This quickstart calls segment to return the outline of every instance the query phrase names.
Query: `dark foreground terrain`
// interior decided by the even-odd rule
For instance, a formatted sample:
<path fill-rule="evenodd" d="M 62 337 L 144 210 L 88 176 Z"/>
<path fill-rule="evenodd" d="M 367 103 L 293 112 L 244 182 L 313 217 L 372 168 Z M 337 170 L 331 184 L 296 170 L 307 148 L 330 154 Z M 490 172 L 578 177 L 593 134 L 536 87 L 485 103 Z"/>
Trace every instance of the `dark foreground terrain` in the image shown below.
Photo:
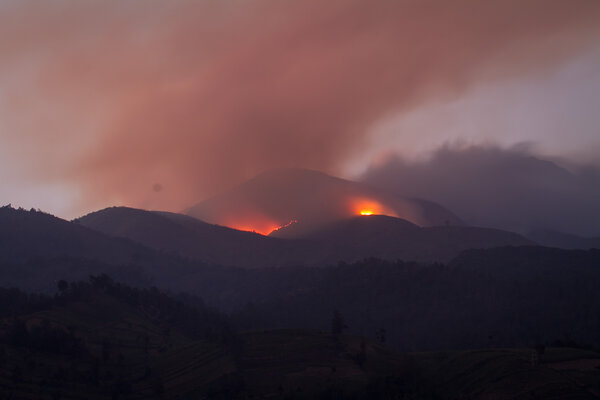
<path fill-rule="evenodd" d="M 29 295 L 17 290 L 1 290 L 0 391 L 2 398 L 21 399 L 238 399 L 257 398 L 390 399 L 397 398 L 420 399 L 490 398 L 507 399 L 546 399 L 550 398 L 591 399 L 600 397 L 600 353 L 591 349 L 568 348 L 502 349 L 424 353 L 397 353 L 378 341 L 359 336 L 320 331 L 295 329 L 236 332 L 226 317 L 206 307 L 199 299 L 188 296 L 169 296 L 155 289 L 136 289 L 114 282 L 106 276 L 98 276 L 87 282 L 71 283 L 59 282 L 60 292 L 54 296 Z"/>
<path fill-rule="evenodd" d="M 497 399 L 598 398 L 600 354 L 600 250 L 571 250 L 538 246 L 514 234 L 459 226 L 419 228 L 403 220 L 378 216 L 347 220 L 294 242 L 215 226 L 183 216 L 128 209 L 110 209 L 93 215 L 95 226 L 61 220 L 45 213 L 0 207 L 0 399 L 152 399 L 351 398 L 378 399 Z M 224 255 L 231 261 L 246 259 L 255 265 L 249 269 L 215 262 Z M 289 260 L 278 269 L 262 262 L 268 258 Z M 320 264 L 307 267 L 305 256 L 321 258 Z M 350 262 L 323 262 L 344 259 L 340 254 L 348 254 Z M 415 259 L 399 257 L 408 248 Z M 447 254 L 437 263 L 435 252 Z M 214 254 L 214 258 L 195 257 L 199 254 Z"/>

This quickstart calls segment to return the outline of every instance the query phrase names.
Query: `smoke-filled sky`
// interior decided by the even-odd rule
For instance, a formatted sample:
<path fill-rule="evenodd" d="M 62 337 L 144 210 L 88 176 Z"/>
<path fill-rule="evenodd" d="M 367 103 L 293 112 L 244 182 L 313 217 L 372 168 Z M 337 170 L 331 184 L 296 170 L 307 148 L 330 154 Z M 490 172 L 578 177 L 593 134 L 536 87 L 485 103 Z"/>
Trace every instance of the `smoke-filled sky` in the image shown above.
<path fill-rule="evenodd" d="M 321 0 L 75 1 L 0 0 L 0 202 L 39 208 L 70 218 L 113 204 L 178 211 L 262 171 L 277 167 L 304 167 L 344 176 L 355 176 L 395 154 L 403 159 L 419 159 L 448 143 L 506 146 L 529 141 L 535 154 L 561 159 L 568 164 L 597 164 L 600 151 L 600 2 L 596 0 L 404 0 Z"/>

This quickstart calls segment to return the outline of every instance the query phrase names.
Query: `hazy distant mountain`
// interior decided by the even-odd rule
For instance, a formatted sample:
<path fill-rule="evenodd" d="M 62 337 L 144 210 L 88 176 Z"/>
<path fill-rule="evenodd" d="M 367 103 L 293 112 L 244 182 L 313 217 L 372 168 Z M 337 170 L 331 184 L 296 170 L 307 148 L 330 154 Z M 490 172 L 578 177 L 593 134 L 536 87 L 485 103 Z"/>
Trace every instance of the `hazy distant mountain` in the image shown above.
<path fill-rule="evenodd" d="M 291 242 L 284 240 L 266 237 L 256 233 L 241 231 L 217 225 L 209 224 L 186 215 L 164 212 L 155 212 L 123 207 L 111 207 L 89 214 L 74 221 L 79 224 L 112 236 L 128 238 L 152 248 L 176 253 L 182 256 L 198 259 L 206 262 L 224 265 L 232 265 L 244 267 L 283 266 L 291 263 L 303 261 L 310 248 L 303 242 Z"/>
<path fill-rule="evenodd" d="M 297 234 L 293 225 L 275 232 L 270 236 L 281 237 L 298 237 L 321 244 L 327 252 L 323 257 L 334 260 L 354 261 L 369 257 L 375 257 L 388 260 L 437 261 L 448 261 L 467 249 L 480 249 L 493 247 L 533 245 L 533 242 L 518 234 L 494 229 L 458 226 L 421 227 L 402 219 L 378 215 L 361 216 L 337 222 L 310 234 L 302 235 Z"/>
<path fill-rule="evenodd" d="M 537 230 L 530 233 L 528 237 L 540 244 L 544 246 L 568 249 L 588 249 L 595 248 L 600 249 L 600 237 L 591 237 L 591 238 L 579 236 L 551 230 Z"/>
<path fill-rule="evenodd" d="M 451 212 L 437 204 L 426 201 L 406 198 L 390 194 L 363 184 L 332 177 L 319 172 L 301 169 L 279 169 L 266 172 L 227 191 L 191 207 L 186 213 L 204 221 L 246 230 L 254 230 L 265 235 L 283 225 L 296 223 L 303 228 L 295 230 L 298 234 L 303 234 L 325 226 L 333 222 L 365 213 L 382 214 L 399 217 L 422 226 L 449 225 L 462 225 L 461 220 Z"/>
<path fill-rule="evenodd" d="M 425 161 L 410 162 L 401 158 L 392 158 L 371 167 L 363 177 L 364 182 L 397 194 L 424 198 L 444 204 L 459 215 L 469 225 L 492 227 L 526 234 L 534 230 L 545 229 L 591 237 L 600 236 L 600 169 L 590 167 L 583 169 L 573 168 L 569 170 L 552 161 L 536 157 L 526 148 L 505 149 L 492 146 L 474 146 L 461 148 L 447 147 L 441 148 Z"/>

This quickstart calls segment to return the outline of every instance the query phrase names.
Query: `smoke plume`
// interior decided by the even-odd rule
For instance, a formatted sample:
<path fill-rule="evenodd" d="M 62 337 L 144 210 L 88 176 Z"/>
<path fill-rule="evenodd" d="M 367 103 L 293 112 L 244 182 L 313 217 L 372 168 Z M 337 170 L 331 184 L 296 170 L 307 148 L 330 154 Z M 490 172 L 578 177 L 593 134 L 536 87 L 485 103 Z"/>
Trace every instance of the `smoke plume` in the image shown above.
<path fill-rule="evenodd" d="M 429 101 L 456 96 L 480 81 L 506 79 L 546 70 L 597 44 L 600 18 L 600 2 L 593 0 L 397 1 L 319 0 L 275 1 L 206 1 L 200 2 L 174 1 L 52 1 L 8 1 L 0 5 L 0 91 L 1 143 L 10 162 L 21 163 L 20 173 L 25 180 L 71 182 L 81 191 L 81 210 L 116 203 L 140 207 L 180 210 L 221 189 L 273 167 L 305 167 L 335 174 L 368 144 L 369 127 L 387 115 L 413 109 Z"/>

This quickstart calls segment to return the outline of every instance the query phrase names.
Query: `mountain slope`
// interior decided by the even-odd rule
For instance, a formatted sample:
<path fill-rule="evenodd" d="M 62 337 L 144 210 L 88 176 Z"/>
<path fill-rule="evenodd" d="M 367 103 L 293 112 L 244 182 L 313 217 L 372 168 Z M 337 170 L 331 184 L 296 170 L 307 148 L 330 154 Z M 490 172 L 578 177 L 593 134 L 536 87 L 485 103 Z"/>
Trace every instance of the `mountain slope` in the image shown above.
<path fill-rule="evenodd" d="M 244 230 L 254 230 L 263 234 L 267 234 L 281 226 L 296 222 L 302 226 L 302 233 L 307 233 L 335 221 L 358 215 L 362 212 L 400 217 L 422 226 L 429 226 L 449 224 L 454 225 L 462 225 L 461 220 L 449 211 L 434 203 L 391 195 L 381 190 L 375 189 L 363 184 L 332 177 L 319 172 L 301 169 L 279 169 L 266 172 L 229 190 L 190 208 L 185 213 L 201 220 Z"/>
<path fill-rule="evenodd" d="M 591 238 L 579 236 L 551 230 L 537 230 L 530 233 L 528 237 L 540 244 L 546 246 L 567 249 L 587 249 L 596 248 L 600 249 L 600 237 L 591 237 Z"/>
<path fill-rule="evenodd" d="M 591 237 L 600 236 L 600 174 L 597 168 L 566 168 L 555 162 L 532 155 L 531 151 L 516 147 L 507 149 L 491 146 L 443 146 L 426 161 L 410 162 L 401 158 L 388 158 L 385 162 L 372 166 L 362 178 L 363 182 L 382 188 L 393 193 L 424 198 L 444 204 L 459 215 L 467 224 L 508 230 L 525 234 L 537 229 L 548 229 Z"/>
<path fill-rule="evenodd" d="M 185 215 L 161 212 L 154 212 L 122 207 L 113 207 L 86 215 L 74 222 L 110 235 L 131 239 L 154 249 L 174 252 L 182 256 L 218 264 L 254 268 L 279 266 L 335 264 L 340 261 L 350 262 L 369 257 L 377 257 L 390 260 L 447 261 L 466 249 L 514 245 L 532 245 L 531 241 L 513 233 L 489 229 L 453 226 L 423 228 L 402 219 L 383 216 L 362 216 L 335 222 L 310 234 L 297 233 L 305 228 L 300 222 L 278 230 L 267 237 L 254 233 L 240 231 L 216 225 L 211 225 Z"/>
<path fill-rule="evenodd" d="M 469 249 L 511 246 L 533 245 L 534 243 L 518 234 L 494 229 L 459 226 L 420 227 L 402 219 L 379 215 L 361 216 L 337 222 L 310 234 L 301 237 L 306 240 L 319 243 L 327 250 L 325 257 L 334 262 L 341 260 L 354 261 L 370 257 L 392 260 L 406 260 L 428 262 L 443 262 L 451 260 L 465 250 Z M 298 236 L 293 225 L 271 234 L 277 237 L 293 237 Z"/>
<path fill-rule="evenodd" d="M 185 215 L 165 212 L 155 212 L 123 207 L 112 207 L 89 214 L 74 221 L 76 223 L 112 236 L 127 238 L 152 248 L 176 253 L 182 256 L 201 260 L 210 263 L 248 267 L 283 266 L 296 262 L 303 262 L 307 253 L 313 247 L 301 241 L 295 242 L 266 237 L 252 232 L 246 232 L 207 223 Z"/>
<path fill-rule="evenodd" d="M 154 260 L 156 256 L 153 251 L 139 244 L 128 240 L 111 237 L 83 226 L 69 222 L 45 213 L 33 210 L 29 211 L 3 206 L 0 210 L 0 261 L 22 261 L 37 257 L 42 258 L 50 258 L 62 256 L 80 257 L 94 259 L 112 264 Z"/>

